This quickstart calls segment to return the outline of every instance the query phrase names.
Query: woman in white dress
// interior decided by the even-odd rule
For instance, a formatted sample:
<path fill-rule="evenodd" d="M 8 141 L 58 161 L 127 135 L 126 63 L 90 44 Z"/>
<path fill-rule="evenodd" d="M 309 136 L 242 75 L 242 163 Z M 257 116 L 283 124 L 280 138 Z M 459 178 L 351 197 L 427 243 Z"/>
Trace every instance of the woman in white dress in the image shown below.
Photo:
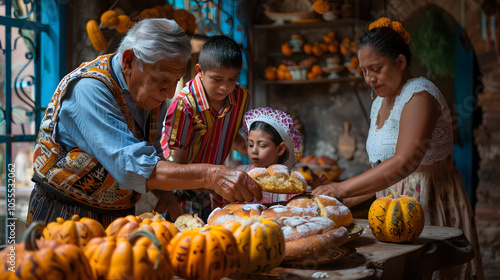
<path fill-rule="evenodd" d="M 390 187 L 400 194 L 412 196 L 420 202 L 424 210 L 425 224 L 461 228 L 475 250 L 475 257 L 470 263 L 433 273 L 433 278 L 450 279 L 484 279 L 476 228 L 472 209 L 459 172 L 456 168 L 453 156 L 453 136 L 451 116 L 446 101 L 437 87 L 425 78 L 412 76 L 408 68 L 411 60 L 409 45 L 410 37 L 401 24 L 382 17 L 370 25 L 369 30 L 363 37 L 358 46 L 359 64 L 366 82 L 378 96 L 372 104 L 370 126 L 366 148 L 373 168 L 357 176 L 341 182 L 318 186 L 311 194 L 316 195 L 320 194 L 343 198 L 346 206 L 352 206 L 369 198 L 376 194 L 377 198 L 386 195 L 386 189 Z"/>

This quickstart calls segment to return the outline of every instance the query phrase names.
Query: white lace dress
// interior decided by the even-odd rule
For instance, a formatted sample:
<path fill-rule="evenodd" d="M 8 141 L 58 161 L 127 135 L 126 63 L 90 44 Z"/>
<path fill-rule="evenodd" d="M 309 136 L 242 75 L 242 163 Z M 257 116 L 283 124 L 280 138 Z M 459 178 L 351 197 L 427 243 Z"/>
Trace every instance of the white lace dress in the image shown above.
<path fill-rule="evenodd" d="M 472 210 L 460 173 L 456 168 L 453 156 L 453 140 L 452 121 L 446 101 L 437 87 L 432 82 L 422 77 L 409 79 L 402 89 L 401 94 L 397 96 L 389 116 L 381 128 L 377 128 L 377 118 L 384 98 L 378 96 L 373 102 L 370 115 L 371 121 L 366 146 L 370 161 L 373 166 L 393 156 L 395 153 L 401 115 L 403 108 L 416 92 L 426 91 L 436 98 L 441 106 L 442 111 L 432 135 L 432 139 L 429 147 L 425 154 L 421 164 L 415 172 L 391 187 L 400 194 L 408 195 L 417 199 L 421 204 L 424 210 L 426 224 L 459 228 L 463 230 L 465 235 L 474 247 L 476 257 L 470 262 L 462 266 L 449 269 L 434 273 L 433 278 L 450 279 L 470 279 L 475 276 L 479 279 L 484 279 L 476 228 Z M 386 196 L 386 190 L 377 193 L 377 198 Z"/>

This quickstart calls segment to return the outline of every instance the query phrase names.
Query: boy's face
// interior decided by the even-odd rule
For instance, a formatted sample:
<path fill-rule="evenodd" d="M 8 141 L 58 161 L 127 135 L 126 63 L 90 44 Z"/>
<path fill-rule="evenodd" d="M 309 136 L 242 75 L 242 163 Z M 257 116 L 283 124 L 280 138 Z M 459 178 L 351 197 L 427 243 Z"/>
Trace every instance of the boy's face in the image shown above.
<path fill-rule="evenodd" d="M 249 131 L 247 143 L 247 150 L 248 156 L 255 167 L 262 167 L 266 168 L 273 164 L 278 163 L 278 158 L 284 153 L 287 145 L 283 142 L 276 146 L 272 140 L 270 134 L 259 129 Z"/>
<path fill-rule="evenodd" d="M 196 64 L 195 68 L 198 74 L 200 73 L 202 82 L 204 87 L 207 98 L 211 106 L 222 105 L 227 96 L 234 90 L 237 82 L 240 71 L 240 69 L 232 68 L 214 68 L 210 70 L 203 71 L 200 65 Z"/>

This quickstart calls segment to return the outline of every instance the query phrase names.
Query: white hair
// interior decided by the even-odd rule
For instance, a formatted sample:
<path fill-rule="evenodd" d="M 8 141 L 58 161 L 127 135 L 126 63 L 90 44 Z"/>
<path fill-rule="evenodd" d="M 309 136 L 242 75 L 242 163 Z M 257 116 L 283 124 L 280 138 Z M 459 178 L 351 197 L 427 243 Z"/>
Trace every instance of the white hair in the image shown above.
<path fill-rule="evenodd" d="M 117 51 L 118 61 L 122 67 L 122 55 L 125 50 L 132 49 L 139 63 L 139 67 L 142 72 L 142 63 L 150 65 L 154 64 L 160 60 L 177 59 L 183 63 L 187 63 L 191 57 L 191 46 L 190 41 L 181 27 L 175 21 L 162 18 L 156 18 L 141 20 L 130 29 L 122 40 Z"/>

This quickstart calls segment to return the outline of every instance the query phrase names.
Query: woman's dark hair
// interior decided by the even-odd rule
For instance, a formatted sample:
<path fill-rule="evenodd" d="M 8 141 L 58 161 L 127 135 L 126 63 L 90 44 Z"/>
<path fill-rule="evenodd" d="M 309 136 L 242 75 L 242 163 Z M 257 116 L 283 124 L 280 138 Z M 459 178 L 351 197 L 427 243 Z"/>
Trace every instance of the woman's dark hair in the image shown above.
<path fill-rule="evenodd" d="M 203 46 L 200 52 L 198 63 L 201 67 L 203 71 L 207 71 L 216 68 L 225 68 L 242 69 L 242 52 L 240 46 L 232 39 L 226 36 L 220 35 L 216 35 L 218 36 L 213 36 L 208 39 Z"/>
<path fill-rule="evenodd" d="M 273 143 L 277 146 L 283 142 L 284 142 L 282 138 L 279 134 L 274 127 L 267 123 L 260 121 L 254 121 L 250 126 L 249 132 L 255 130 L 260 130 L 267 133 L 271 135 L 271 139 Z M 278 158 L 278 163 L 281 164 L 285 162 L 288 158 L 288 146 L 287 148 L 283 154 Z"/>
<path fill-rule="evenodd" d="M 406 64 L 409 66 L 411 62 L 411 52 L 408 44 L 406 44 L 402 36 L 400 36 L 398 32 L 389 27 L 381 27 L 379 28 L 374 28 L 366 33 L 361 39 L 360 43 L 358 45 L 358 51 L 365 46 L 370 46 L 376 51 L 378 55 L 389 58 L 389 59 L 396 60 L 399 54 L 403 54 L 406 58 Z"/>

